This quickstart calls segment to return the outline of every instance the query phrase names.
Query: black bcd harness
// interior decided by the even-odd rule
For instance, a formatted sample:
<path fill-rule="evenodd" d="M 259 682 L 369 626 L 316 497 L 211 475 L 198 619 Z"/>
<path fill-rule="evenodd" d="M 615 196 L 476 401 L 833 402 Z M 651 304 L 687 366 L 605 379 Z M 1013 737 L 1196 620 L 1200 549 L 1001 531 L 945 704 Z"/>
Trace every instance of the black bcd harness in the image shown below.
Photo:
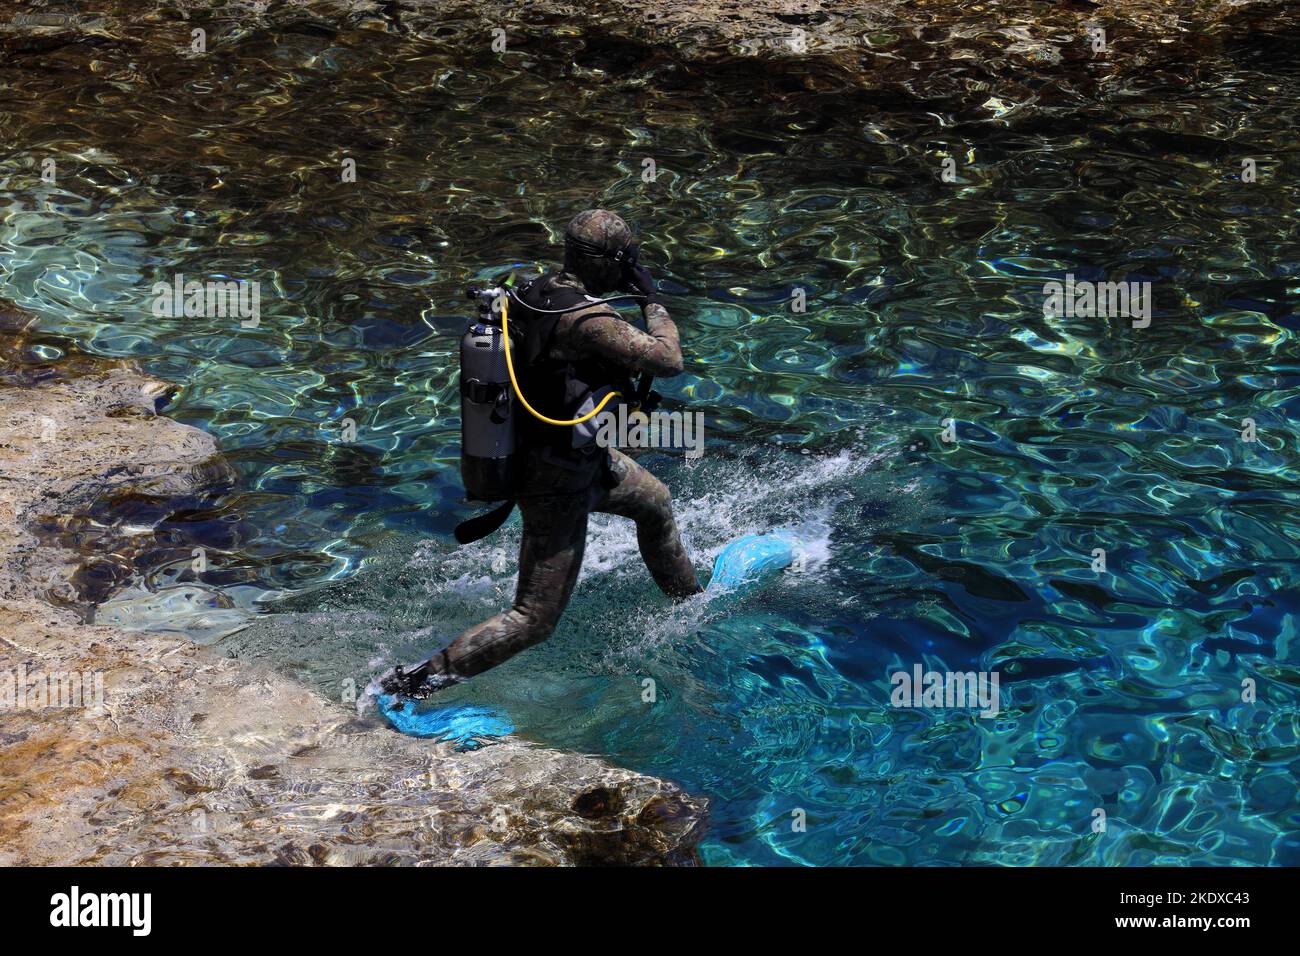
<path fill-rule="evenodd" d="M 600 358 L 561 359 L 551 355 L 556 324 L 566 314 L 604 302 L 571 287 L 554 283 L 555 273 L 546 273 L 525 283 L 516 293 L 510 293 L 511 330 L 522 329 L 522 336 L 517 333 L 511 339 L 518 342 L 516 373 L 520 388 L 532 406 L 547 417 L 562 420 L 583 417 L 611 390 L 620 392 L 624 402 L 650 412 L 660 397 L 652 391 L 653 375 L 643 374 L 635 389 L 623 368 Z M 524 413 L 519 425 L 522 449 L 540 452 L 546 461 L 577 471 L 591 469 L 593 480 L 611 481 L 608 453 L 594 442 L 598 416 L 580 425 L 551 425 Z M 456 540 L 463 545 L 481 539 L 501 527 L 518 500 L 513 497 L 492 510 L 464 521 L 453 530 Z M 599 317 L 621 318 L 612 309 L 582 316 L 580 322 Z"/>

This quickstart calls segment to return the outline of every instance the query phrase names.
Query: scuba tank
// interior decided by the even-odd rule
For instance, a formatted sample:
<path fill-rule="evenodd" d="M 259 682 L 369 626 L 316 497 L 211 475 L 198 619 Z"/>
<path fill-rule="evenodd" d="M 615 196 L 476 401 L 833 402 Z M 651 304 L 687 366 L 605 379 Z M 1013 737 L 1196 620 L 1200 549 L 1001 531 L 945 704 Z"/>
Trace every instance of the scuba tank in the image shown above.
<path fill-rule="evenodd" d="M 498 298 L 504 291 L 498 288 L 471 289 L 466 294 L 477 303 L 478 315 L 469 325 L 460 341 L 460 382 L 462 433 L 461 475 L 467 496 L 470 500 L 493 501 L 511 498 L 514 484 L 514 455 L 517 446 L 516 423 L 513 413 L 515 402 L 505 358 L 505 336 L 500 322 Z"/>

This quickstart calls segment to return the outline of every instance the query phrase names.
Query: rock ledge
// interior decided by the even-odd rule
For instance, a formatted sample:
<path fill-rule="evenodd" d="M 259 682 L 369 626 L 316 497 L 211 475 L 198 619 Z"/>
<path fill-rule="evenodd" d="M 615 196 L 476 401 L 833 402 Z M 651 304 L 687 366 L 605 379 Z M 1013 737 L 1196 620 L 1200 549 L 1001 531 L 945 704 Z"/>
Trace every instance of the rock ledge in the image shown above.
<path fill-rule="evenodd" d="M 220 657 L 209 650 L 175 637 L 85 625 L 83 576 L 90 559 L 42 540 L 35 529 L 56 525 L 116 496 L 188 497 L 227 485 L 235 477 L 208 434 L 158 415 L 155 407 L 171 388 L 126 364 L 79 360 L 75 378 L 56 371 L 33 384 L 9 368 L 0 377 L 0 865 L 336 864 L 689 864 L 701 829 L 705 803 L 667 782 L 512 738 L 470 753 L 406 737 L 347 711 L 267 668 Z M 16 355 L 31 317 L 0 303 L 3 354 Z M 52 701 L 48 698 L 75 686 L 83 697 Z"/>

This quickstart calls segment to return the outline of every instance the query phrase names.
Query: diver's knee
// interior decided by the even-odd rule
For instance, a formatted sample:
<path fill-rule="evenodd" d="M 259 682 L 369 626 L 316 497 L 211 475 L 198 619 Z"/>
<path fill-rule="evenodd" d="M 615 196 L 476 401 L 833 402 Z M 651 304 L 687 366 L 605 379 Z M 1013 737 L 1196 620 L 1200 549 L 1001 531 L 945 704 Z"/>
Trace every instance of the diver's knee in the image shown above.
<path fill-rule="evenodd" d="M 548 609 L 517 606 L 507 613 L 514 619 L 515 629 L 523 646 L 532 646 L 545 640 L 553 633 L 558 622 L 558 615 Z"/>
<path fill-rule="evenodd" d="M 642 520 L 657 525 L 667 524 L 673 522 L 673 506 L 671 494 L 666 486 L 657 481 L 652 487 L 648 488 L 644 500 L 645 509 Z"/>

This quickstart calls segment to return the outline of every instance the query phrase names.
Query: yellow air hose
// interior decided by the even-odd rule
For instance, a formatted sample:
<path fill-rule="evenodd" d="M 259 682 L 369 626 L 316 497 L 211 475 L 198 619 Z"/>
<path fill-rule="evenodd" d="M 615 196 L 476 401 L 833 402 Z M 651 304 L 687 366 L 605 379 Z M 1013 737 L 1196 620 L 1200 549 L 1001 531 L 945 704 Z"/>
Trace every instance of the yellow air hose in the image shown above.
<path fill-rule="evenodd" d="M 574 426 L 587 421 L 600 413 L 608 402 L 615 397 L 620 396 L 620 392 L 614 391 L 610 393 L 588 414 L 572 420 L 558 420 L 547 417 L 536 410 L 530 405 L 524 396 L 517 381 L 510 350 L 510 336 L 507 322 L 509 291 L 501 293 L 501 304 L 502 331 L 504 336 L 504 347 L 507 367 L 511 383 L 515 394 L 528 412 L 540 421 L 557 426 Z"/>

